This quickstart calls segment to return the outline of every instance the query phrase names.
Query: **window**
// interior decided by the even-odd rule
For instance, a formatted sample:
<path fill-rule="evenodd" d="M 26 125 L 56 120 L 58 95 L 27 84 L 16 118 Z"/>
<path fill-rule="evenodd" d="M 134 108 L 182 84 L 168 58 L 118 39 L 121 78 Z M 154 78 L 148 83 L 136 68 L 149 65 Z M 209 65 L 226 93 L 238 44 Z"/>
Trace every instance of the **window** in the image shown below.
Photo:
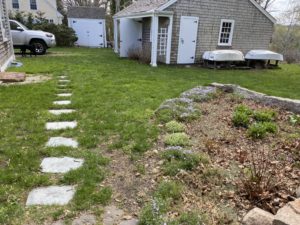
<path fill-rule="evenodd" d="M 5 1 L 1 2 L 0 0 L 0 33 L 1 31 L 0 36 L 1 34 L 0 38 L 0 42 L 3 42 L 8 41 L 8 27 L 6 25 L 7 17 L 6 19 L 6 14 L 4 9 L 5 3 Z"/>
<path fill-rule="evenodd" d="M 10 26 L 11 30 L 17 30 L 18 24 L 12 21 L 10 21 Z"/>
<path fill-rule="evenodd" d="M 231 46 L 232 44 L 232 40 L 234 28 L 234 20 L 227 20 L 223 19 L 222 21 L 221 19 L 221 24 L 220 28 L 219 39 L 218 45 L 221 46 Z"/>
<path fill-rule="evenodd" d="M 36 0 L 30 0 L 30 9 L 33 10 L 37 10 L 37 5 Z"/>
<path fill-rule="evenodd" d="M 166 55 L 167 44 L 168 34 L 168 29 L 166 28 L 160 28 L 158 35 L 158 50 L 157 50 L 159 55 L 162 56 Z"/>
<path fill-rule="evenodd" d="M 54 20 L 53 19 L 49 19 L 48 22 L 50 23 L 54 23 Z"/>
<path fill-rule="evenodd" d="M 15 9 L 19 9 L 19 0 L 12 0 L 12 7 Z"/>

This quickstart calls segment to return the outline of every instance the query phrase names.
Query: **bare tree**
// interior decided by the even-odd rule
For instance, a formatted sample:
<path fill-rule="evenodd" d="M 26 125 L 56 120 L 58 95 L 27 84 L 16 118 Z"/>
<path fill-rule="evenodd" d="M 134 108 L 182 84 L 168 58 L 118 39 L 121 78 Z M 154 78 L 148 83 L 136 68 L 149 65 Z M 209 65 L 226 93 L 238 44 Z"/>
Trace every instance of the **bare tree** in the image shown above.
<path fill-rule="evenodd" d="M 265 10 L 269 10 L 270 6 L 277 0 L 256 0 L 256 2 L 258 2 Z"/>
<path fill-rule="evenodd" d="M 82 6 L 97 7 L 102 7 L 106 9 L 107 9 L 109 2 L 109 0 L 62 0 L 64 5 L 64 7 L 78 6 Z"/>

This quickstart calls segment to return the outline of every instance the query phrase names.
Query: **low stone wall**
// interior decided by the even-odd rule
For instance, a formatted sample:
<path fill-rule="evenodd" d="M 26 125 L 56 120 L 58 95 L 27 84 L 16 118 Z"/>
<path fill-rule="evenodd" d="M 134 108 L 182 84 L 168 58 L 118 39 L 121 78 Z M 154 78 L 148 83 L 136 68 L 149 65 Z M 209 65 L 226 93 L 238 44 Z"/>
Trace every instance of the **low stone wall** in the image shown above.
<path fill-rule="evenodd" d="M 287 98 L 283 98 L 279 97 L 271 96 L 261 93 L 257 92 L 238 86 L 239 85 L 228 84 L 212 83 L 211 86 L 218 88 L 226 92 L 235 93 L 240 95 L 247 99 L 251 99 L 270 106 L 276 106 L 295 113 L 300 114 L 300 100 L 296 100 Z"/>

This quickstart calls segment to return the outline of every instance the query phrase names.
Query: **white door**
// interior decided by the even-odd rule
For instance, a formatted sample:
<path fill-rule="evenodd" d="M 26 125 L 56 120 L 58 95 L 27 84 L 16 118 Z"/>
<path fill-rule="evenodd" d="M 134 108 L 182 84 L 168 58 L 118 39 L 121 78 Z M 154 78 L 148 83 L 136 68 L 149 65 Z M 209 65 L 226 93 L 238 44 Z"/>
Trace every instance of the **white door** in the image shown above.
<path fill-rule="evenodd" d="M 103 20 L 80 19 L 79 19 L 72 19 L 71 24 L 71 26 L 74 30 L 75 31 L 78 38 L 77 43 L 79 46 L 94 47 L 105 47 L 105 21 Z"/>
<path fill-rule="evenodd" d="M 142 23 L 133 19 L 129 19 L 123 18 L 124 19 L 120 19 L 120 56 L 123 57 L 127 57 L 128 55 L 128 51 L 131 49 L 137 49 L 142 47 Z"/>
<path fill-rule="evenodd" d="M 183 16 L 181 17 L 180 26 L 179 41 L 178 52 L 177 63 L 180 64 L 191 64 L 195 62 L 195 57 L 197 38 L 198 27 L 199 19 L 198 17 Z"/>

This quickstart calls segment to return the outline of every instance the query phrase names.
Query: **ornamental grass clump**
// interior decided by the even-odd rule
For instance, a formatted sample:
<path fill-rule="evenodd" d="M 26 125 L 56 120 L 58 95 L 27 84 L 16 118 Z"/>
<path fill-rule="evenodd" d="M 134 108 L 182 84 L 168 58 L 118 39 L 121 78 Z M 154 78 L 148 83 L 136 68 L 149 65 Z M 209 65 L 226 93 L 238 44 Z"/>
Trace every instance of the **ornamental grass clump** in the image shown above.
<path fill-rule="evenodd" d="M 185 125 L 174 120 L 169 122 L 166 125 L 166 130 L 167 132 L 172 133 L 183 132 L 185 129 Z"/>
<path fill-rule="evenodd" d="M 258 111 L 254 112 L 254 115 L 253 116 L 256 121 L 261 122 L 269 122 L 274 121 L 276 116 L 276 112 L 275 112 L 271 110 L 266 110 L 264 111 Z"/>
<path fill-rule="evenodd" d="M 169 146 L 186 146 L 190 145 L 190 140 L 188 135 L 184 133 L 172 133 L 174 134 L 169 134 L 165 136 L 164 141 L 165 144 Z"/>
<path fill-rule="evenodd" d="M 271 122 L 255 122 L 249 127 L 248 131 L 248 135 L 254 139 L 260 139 L 264 138 L 267 134 L 268 133 L 276 133 L 278 129 L 276 124 Z"/>
<path fill-rule="evenodd" d="M 253 112 L 251 109 L 244 105 L 239 105 L 235 108 L 233 117 L 232 119 L 233 123 L 236 127 L 243 127 L 247 128 L 249 126 Z"/>

